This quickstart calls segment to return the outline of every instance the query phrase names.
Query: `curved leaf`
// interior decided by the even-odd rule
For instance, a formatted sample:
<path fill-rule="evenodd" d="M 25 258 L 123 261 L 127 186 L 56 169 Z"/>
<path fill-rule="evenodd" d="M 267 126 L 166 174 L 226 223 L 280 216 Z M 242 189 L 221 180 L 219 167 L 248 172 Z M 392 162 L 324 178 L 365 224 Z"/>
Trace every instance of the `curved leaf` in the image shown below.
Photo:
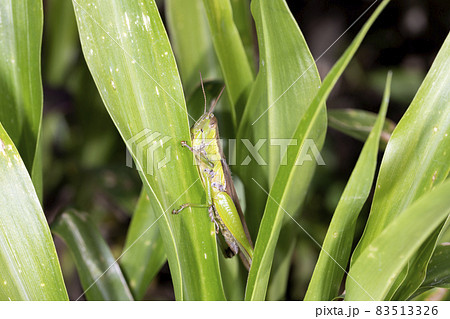
<path fill-rule="evenodd" d="M 154 277 L 167 260 L 161 236 L 157 225 L 155 225 L 157 216 L 160 211 L 159 207 L 155 198 L 150 199 L 143 188 L 140 196 L 129 227 L 125 244 L 120 262 L 122 268 L 126 278 L 135 298 L 139 300 L 143 298 L 148 287 Z"/>
<path fill-rule="evenodd" d="M 448 136 L 450 132 L 450 100 L 447 95 L 450 90 L 450 75 L 447 71 L 450 67 L 450 34 L 440 50 L 430 70 L 410 106 L 395 129 L 386 149 L 382 162 L 369 218 L 363 235 L 352 257 L 352 261 L 356 261 L 360 253 L 400 214 L 418 198 L 445 180 L 450 170 L 450 140 Z M 410 272 L 405 268 L 402 276 L 398 277 L 398 281 L 391 292 L 391 296 L 395 293 L 394 299 L 406 299 L 419 287 L 425 276 L 426 266 L 433 251 L 439 231 L 435 232 L 419 251 L 418 255 L 411 259 L 409 264 Z M 404 280 L 405 286 L 396 291 Z"/>
<path fill-rule="evenodd" d="M 310 283 L 304 300 L 332 300 L 339 295 L 339 290 L 344 273 L 347 266 L 351 251 L 357 219 L 361 210 L 369 195 L 372 186 L 376 168 L 379 141 L 383 126 L 390 94 L 390 87 L 392 75 L 389 73 L 387 79 L 383 100 L 378 117 L 370 134 L 363 148 L 353 171 L 349 179 L 337 206 L 330 224 Z"/>
<path fill-rule="evenodd" d="M 450 289 L 450 244 L 446 243 L 437 246 L 434 252 L 428 265 L 426 278 L 420 287 L 423 288 L 429 289 L 435 287 L 446 288 Z"/>
<path fill-rule="evenodd" d="M 205 80 L 218 78 L 220 73 L 219 65 L 215 54 L 206 14 L 202 0 L 165 0 L 165 9 L 168 28 L 171 42 L 176 58 L 184 89 L 187 96 L 190 96 L 199 85 L 199 71 Z M 198 105 L 203 107 L 203 104 Z"/>
<path fill-rule="evenodd" d="M 337 109 L 328 111 L 328 126 L 365 143 L 373 127 L 377 117 L 377 115 L 369 111 L 354 109 Z M 395 123 L 386 118 L 380 138 L 380 149 L 384 150 L 395 127 Z"/>
<path fill-rule="evenodd" d="M 293 136 L 297 142 L 285 156 L 287 165 L 281 165 L 279 168 L 269 193 L 263 189 L 269 196 L 256 242 L 253 262 L 250 270 L 246 294 L 246 300 L 260 300 L 264 299 L 267 287 L 268 277 L 271 269 L 274 252 L 284 216 L 286 213 L 295 221 L 291 216 L 295 212 L 288 209 L 286 203 L 287 195 L 293 182 L 295 173 L 302 169 L 311 174 L 314 166 L 312 161 L 300 166 L 295 166 L 302 153 L 302 149 L 307 139 L 313 139 L 316 145 L 321 146 L 323 141 L 326 128 L 326 124 L 322 124 L 324 119 L 323 112 L 323 105 L 339 77 L 343 72 L 367 33 L 370 27 L 381 12 L 390 1 L 384 0 L 377 8 L 364 25 L 361 30 L 342 56 L 336 63 L 325 79 L 317 94 L 304 114 Z"/>
<path fill-rule="evenodd" d="M 80 53 L 78 35 L 75 17 L 72 5 L 70 1 L 50 0 L 46 0 L 45 14 L 46 24 L 44 35 L 44 54 L 43 69 L 45 84 L 52 86 L 62 86 L 69 77 L 69 73 Z"/>
<path fill-rule="evenodd" d="M 387 226 L 385 230 L 364 249 L 351 267 L 346 283 L 346 300 L 384 300 L 388 294 L 397 277 L 408 262 L 421 246 L 448 216 L 450 212 L 450 180 L 438 186 L 428 193 L 424 195 L 403 212 Z"/>
<path fill-rule="evenodd" d="M 73 0 L 84 56 L 107 109 L 111 117 L 134 159 L 147 193 L 153 194 L 159 207 L 157 219 L 168 260 L 177 300 L 216 300 L 225 299 L 221 282 L 214 229 L 206 209 L 189 210 L 178 216 L 170 214 L 171 210 L 186 202 L 199 203 L 205 202 L 205 195 L 191 153 L 180 146 L 180 141 L 189 141 L 190 137 L 184 97 L 175 62 L 170 45 L 155 3 L 151 1 L 132 2 L 125 0 L 110 2 L 95 0 Z"/>
<path fill-rule="evenodd" d="M 306 110 L 313 99 L 321 84 L 320 78 L 313 58 L 301 32 L 285 1 L 281 0 L 273 1 L 252 1 L 252 11 L 256 25 L 260 55 L 259 72 L 248 101 L 238 133 L 239 147 L 245 138 L 253 145 L 260 143 L 261 147 L 258 151 L 264 162 L 258 162 L 252 158 L 247 148 L 243 148 L 240 154 L 238 173 L 246 185 L 248 207 L 247 211 L 250 231 L 255 237 L 261 219 L 266 197 L 253 182 L 252 178 L 256 176 L 258 181 L 266 190 L 271 187 L 283 155 L 284 147 L 292 148 L 292 143 L 299 142 L 290 140 Z M 296 184 L 289 187 L 289 194 L 292 211 L 296 211 L 301 204 L 314 169 L 306 165 L 301 169 L 297 170 L 296 175 Z M 321 118 L 317 125 L 318 130 L 324 135 L 326 130 L 326 122 L 325 105 L 321 107 Z M 251 159 L 249 165 L 245 164 L 246 159 Z"/>
<path fill-rule="evenodd" d="M 219 61 L 227 90 L 226 91 L 230 101 L 232 122 L 236 130 L 237 129 L 240 119 L 253 79 L 253 74 L 240 36 L 233 19 L 232 7 L 229 0 L 203 0 L 204 6 L 206 10 L 215 51 Z"/>
<path fill-rule="evenodd" d="M 108 246 L 95 226 L 93 222 L 86 213 L 81 213 L 74 210 L 69 210 L 60 215 L 52 225 L 52 231 L 61 237 L 68 246 L 73 257 L 84 292 L 88 300 L 133 300 L 133 298 L 118 264 L 112 254 Z"/>
<path fill-rule="evenodd" d="M 0 250 L 0 300 L 68 300 L 68 298 L 53 241 L 51 234 L 31 180 L 17 150 L 0 123 Z"/>
<path fill-rule="evenodd" d="M 356 250 L 353 259 L 357 259 L 359 254 L 380 234 L 387 225 L 416 199 L 446 179 L 450 169 L 450 162 L 449 158 L 450 140 L 447 136 L 450 132 L 450 100 L 447 95 L 450 90 L 450 61 L 448 57 L 450 53 L 450 36 L 448 36 L 435 61 L 412 103 L 394 131 L 385 152 L 381 166 L 369 219 L 363 237 Z"/>
<path fill-rule="evenodd" d="M 41 162 L 39 148 L 39 138 L 42 114 L 42 108 L 43 98 L 41 78 L 41 45 L 43 24 L 42 1 L 30 1 L 0 0 L 0 98 L 0 120 L 19 151 L 35 185 L 36 191 L 40 197 L 42 184 L 41 175 Z"/>
<path fill-rule="evenodd" d="M 235 23 L 236 27 L 238 31 L 251 68 L 254 73 L 256 67 L 255 60 L 256 56 L 254 38 L 253 26 L 253 22 L 250 7 L 250 0 L 230 0 L 232 8 L 233 14 L 233 19 Z"/>

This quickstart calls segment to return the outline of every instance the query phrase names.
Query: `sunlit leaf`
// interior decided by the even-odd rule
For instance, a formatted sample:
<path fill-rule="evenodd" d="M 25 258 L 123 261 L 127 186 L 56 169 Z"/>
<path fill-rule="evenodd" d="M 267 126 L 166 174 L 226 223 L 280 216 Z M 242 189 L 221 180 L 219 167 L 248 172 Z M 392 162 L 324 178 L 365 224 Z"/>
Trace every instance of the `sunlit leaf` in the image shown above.
<path fill-rule="evenodd" d="M 205 80 L 218 79 L 220 74 L 220 68 L 215 54 L 206 14 L 202 0 L 166 0 L 165 3 L 167 21 L 167 25 L 171 42 L 174 52 L 186 95 L 190 96 L 195 89 L 200 86 L 199 75 L 200 71 Z M 202 102 L 197 106 L 202 110 Z"/>
<path fill-rule="evenodd" d="M 447 71 L 450 67 L 450 36 L 448 36 L 425 79 L 407 111 L 398 124 L 393 133 L 387 147 L 382 161 L 378 178 L 370 215 L 363 236 L 352 257 L 352 262 L 356 261 L 360 253 L 368 247 L 389 224 L 417 199 L 445 180 L 450 170 L 450 140 L 448 136 L 450 132 L 450 100 L 447 95 L 450 90 L 450 75 Z M 393 299 L 405 299 L 417 289 L 425 277 L 425 268 L 434 248 L 439 231 L 437 229 L 420 251 L 420 256 L 415 256 L 409 263 L 410 272 L 405 269 L 402 276 L 398 277 L 398 282 L 393 287 L 392 294 L 396 291 L 397 296 Z M 404 279 L 407 285 L 404 290 L 398 288 Z"/>
<path fill-rule="evenodd" d="M 52 231 L 61 237 L 67 245 L 73 257 L 80 278 L 84 293 L 88 300 L 134 300 L 119 266 L 106 243 L 92 221 L 86 213 L 82 213 L 72 210 L 63 213 L 52 225 Z"/>
<path fill-rule="evenodd" d="M 203 0 L 204 6 L 206 10 L 215 51 L 221 67 L 222 73 L 226 86 L 226 92 L 230 102 L 232 122 L 235 129 L 237 129 L 250 88 L 253 81 L 253 74 L 241 39 L 237 28 L 234 22 L 232 8 L 230 0 Z"/>
<path fill-rule="evenodd" d="M 0 7 L 0 121 L 16 146 L 31 176 L 39 197 L 42 191 L 41 169 L 41 157 L 39 149 L 39 140 L 42 112 L 43 97 L 41 79 L 41 45 L 43 25 L 42 0 L 30 1 L 0 0 Z"/>
<path fill-rule="evenodd" d="M 155 3 L 151 0 L 135 2 L 122 0 L 111 3 L 97 0 L 73 0 L 84 56 L 107 109 L 133 157 L 147 192 L 157 198 L 158 216 L 158 225 L 164 244 L 169 263 L 176 299 L 181 300 L 216 300 L 225 299 L 220 276 L 214 227 L 210 220 L 206 209 L 187 210 L 179 215 L 172 215 L 171 210 L 186 202 L 205 203 L 205 196 L 192 155 L 188 150 L 180 146 L 180 141 L 190 141 L 188 121 L 182 87 L 170 45 Z"/>
<path fill-rule="evenodd" d="M 354 235 L 357 219 L 361 210 L 369 195 L 373 182 L 377 160 L 379 140 L 381 135 L 390 95 L 391 74 L 389 74 L 386 82 L 386 86 L 382 104 L 378 117 L 360 155 L 337 206 L 330 224 L 310 283 L 304 300 L 331 300 L 339 295 L 339 290 L 344 273 L 348 263 L 354 238 Z"/>
<path fill-rule="evenodd" d="M 66 291 L 52 237 L 30 177 L 20 156 L 12 141 L 0 123 L 0 187 L 1 191 L 0 202 L 0 300 L 69 300 Z"/>
<path fill-rule="evenodd" d="M 122 268 L 128 283 L 136 299 L 142 299 L 150 283 L 167 259 L 155 216 L 155 211 L 158 215 L 159 208 L 156 204 L 156 199 L 150 200 L 144 189 L 141 193 L 128 230 L 127 237 L 120 262 Z"/>
<path fill-rule="evenodd" d="M 450 182 L 447 181 L 436 187 L 431 191 L 424 195 L 410 206 L 388 225 L 385 230 L 366 247 L 350 268 L 346 283 L 346 300 L 384 300 L 395 281 L 412 256 L 416 253 L 421 246 L 448 216 L 450 212 Z"/>
<path fill-rule="evenodd" d="M 302 170 L 311 175 L 316 162 L 309 161 L 300 166 L 296 166 L 306 142 L 312 140 L 318 148 L 322 145 L 326 128 L 323 106 L 327 98 L 339 77 L 343 72 L 367 33 L 370 27 L 390 0 L 385 0 L 379 5 L 340 59 L 336 63 L 325 79 L 314 99 L 306 110 L 299 123 L 293 136 L 297 143 L 290 150 L 285 156 L 287 165 L 280 165 L 269 193 L 263 186 L 259 185 L 262 190 L 268 194 L 268 199 L 256 242 L 253 263 L 249 275 L 246 294 L 246 300 L 264 300 L 275 248 L 285 213 L 291 218 L 295 211 L 290 210 L 289 199 L 295 174 Z M 261 4 L 264 2 L 255 2 Z"/>

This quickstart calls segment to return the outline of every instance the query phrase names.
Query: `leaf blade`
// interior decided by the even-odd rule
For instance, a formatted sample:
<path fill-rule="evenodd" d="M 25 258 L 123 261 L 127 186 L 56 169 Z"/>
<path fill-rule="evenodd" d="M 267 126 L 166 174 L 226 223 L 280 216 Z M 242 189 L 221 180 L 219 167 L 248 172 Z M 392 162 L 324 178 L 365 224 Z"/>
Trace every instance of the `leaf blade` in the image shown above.
<path fill-rule="evenodd" d="M 156 196 L 161 213 L 158 217 L 158 226 L 162 236 L 169 263 L 177 300 L 220 300 L 225 298 L 220 277 L 216 243 L 212 225 L 206 212 L 187 212 L 178 216 L 172 216 L 169 211 L 186 202 L 203 203 L 205 195 L 191 154 L 180 146 L 180 141 L 189 141 L 190 137 L 186 109 L 181 84 L 170 45 L 155 3 L 151 1 L 131 2 L 123 0 L 111 4 L 101 1 L 73 0 L 84 55 L 93 77 L 107 109 L 133 158 L 138 169 L 147 192 Z M 153 149 L 149 145 L 155 145 Z"/>
<path fill-rule="evenodd" d="M 320 254 L 304 300 L 332 300 L 339 295 L 339 288 L 350 256 L 357 219 L 361 210 L 369 195 L 372 186 L 376 168 L 379 141 L 384 123 L 390 94 L 390 89 L 392 74 L 389 73 L 386 81 L 386 85 L 382 103 L 379 114 L 372 130 L 365 144 L 337 206 L 325 237 Z"/>
<path fill-rule="evenodd" d="M 336 63 L 323 82 L 321 87 L 302 118 L 293 136 L 297 141 L 297 145 L 292 146 L 292 151 L 287 153 L 287 165 L 280 166 L 277 173 L 273 185 L 276 185 L 271 188 L 265 210 L 256 242 L 253 263 L 250 270 L 246 293 L 246 300 L 260 300 L 264 299 L 267 287 L 268 275 L 270 272 L 275 247 L 285 213 L 293 214 L 283 208 L 286 189 L 292 179 L 293 173 L 292 169 L 301 154 L 301 147 L 307 139 L 312 137 L 316 144 L 321 145 L 324 138 L 324 130 L 321 131 L 320 125 L 314 125 L 321 122 L 321 107 L 330 93 L 337 80 L 344 70 L 355 53 L 372 24 L 381 12 L 389 2 L 389 0 L 385 0 L 379 5 L 342 56 Z"/>
<path fill-rule="evenodd" d="M 0 214 L 1 218 L 0 227 L 0 300 L 68 300 L 67 294 L 53 241 L 43 212 L 36 194 L 31 180 L 17 150 L 1 124 L 0 125 L 0 184 L 2 196 L 0 196 Z"/>
<path fill-rule="evenodd" d="M 432 66 L 407 111 L 396 127 L 386 149 L 382 162 L 370 214 L 362 237 L 356 248 L 352 257 L 352 261 L 357 259 L 359 255 L 381 232 L 384 228 L 418 198 L 444 181 L 448 176 L 450 169 L 450 155 L 448 151 L 450 144 L 448 137 L 450 133 L 450 101 L 447 96 L 450 89 L 450 77 L 446 71 L 450 66 L 450 62 L 447 57 L 450 53 L 450 33 L 441 48 Z M 437 229 L 409 263 L 392 287 L 389 298 L 404 300 L 408 298 L 418 288 L 425 277 L 426 268 L 436 243 L 439 233 Z"/>
<path fill-rule="evenodd" d="M 0 14 L 0 35 L 2 51 L 0 49 L 0 94 L 2 98 L 0 102 L 0 120 L 16 145 L 33 180 L 37 192 L 40 198 L 42 185 L 39 147 L 39 138 L 42 114 L 43 100 L 41 77 L 41 47 L 43 23 L 42 1 L 24 1 L 0 0 L 1 9 Z"/>
<path fill-rule="evenodd" d="M 330 127 L 359 140 L 365 142 L 371 131 L 378 115 L 371 112 L 355 109 L 336 109 L 328 111 L 329 127 Z M 389 119 L 385 119 L 385 123 L 380 139 L 380 149 L 384 150 L 395 127 L 395 123 Z"/>
<path fill-rule="evenodd" d="M 250 87 L 253 82 L 253 74 L 241 39 L 233 18 L 232 8 L 230 0 L 203 0 L 209 23 L 211 33 L 216 54 L 220 65 L 227 90 L 226 91 L 230 101 L 232 121 L 236 130 L 238 126 L 240 116 L 243 110 L 242 108 L 248 97 Z"/>
<path fill-rule="evenodd" d="M 443 154 L 450 146 L 450 140 L 444 136 L 450 132 L 450 102 L 445 98 L 450 86 L 450 77 L 446 71 L 450 66 L 450 62 L 446 57 L 450 51 L 450 36 L 448 36 L 442 48 L 415 98 L 394 131 L 387 148 L 381 166 L 370 216 L 362 239 L 355 252 L 355 257 L 370 244 L 371 240 L 377 237 L 387 224 L 391 221 L 416 199 L 436 185 L 445 180 L 450 169 L 449 161 L 434 161 L 434 155 Z M 430 87 L 435 85 L 439 85 L 432 92 Z M 414 154 L 418 154 L 421 159 L 416 160 Z M 426 150 L 426 153 L 416 152 L 419 150 Z M 420 162 L 421 169 L 416 168 Z M 434 176 L 435 171 L 441 173 Z"/>
<path fill-rule="evenodd" d="M 61 214 L 52 225 L 52 231 L 62 238 L 69 248 L 74 260 L 83 289 L 83 296 L 85 293 L 87 300 L 134 300 L 119 266 L 106 243 L 92 221 L 86 213 L 81 213 L 74 210 L 70 210 Z"/>
<path fill-rule="evenodd" d="M 346 284 L 346 300 L 383 300 L 388 294 L 390 289 L 408 261 L 439 225 L 447 218 L 450 211 L 450 200 L 448 196 L 450 189 L 450 182 L 444 182 L 423 196 L 410 206 L 387 227 L 361 254 L 351 267 Z M 397 244 L 392 245 L 393 241 Z M 372 275 L 367 276 L 368 272 Z"/>
<path fill-rule="evenodd" d="M 202 0 L 166 0 L 166 14 L 171 42 L 176 58 L 186 95 L 190 96 L 199 84 L 199 71 L 205 80 L 210 79 L 217 79 L 220 74 L 220 68 L 215 54 L 205 10 Z"/>
<path fill-rule="evenodd" d="M 161 236 L 156 222 L 156 218 L 160 213 L 160 208 L 156 204 L 156 199 L 149 199 L 144 188 L 140 196 L 127 233 L 127 236 L 120 263 L 128 283 L 136 299 L 140 300 L 143 298 L 148 287 L 154 277 L 167 260 Z"/>

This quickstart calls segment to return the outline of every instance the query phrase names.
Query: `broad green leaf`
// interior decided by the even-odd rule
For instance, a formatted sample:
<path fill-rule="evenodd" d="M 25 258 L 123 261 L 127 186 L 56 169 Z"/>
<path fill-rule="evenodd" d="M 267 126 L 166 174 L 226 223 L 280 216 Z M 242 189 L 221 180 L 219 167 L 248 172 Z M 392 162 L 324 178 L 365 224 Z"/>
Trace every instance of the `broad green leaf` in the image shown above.
<path fill-rule="evenodd" d="M 41 196 L 42 189 L 41 170 L 41 163 L 39 147 L 39 138 L 42 114 L 43 100 L 41 77 L 41 46 L 43 23 L 42 0 L 30 1 L 0 0 L 0 117 L 0 121 L 16 146 L 33 180 L 38 196 Z"/>
<path fill-rule="evenodd" d="M 416 296 L 426 294 L 426 295 L 431 294 L 438 288 L 443 288 L 449 292 L 450 292 L 450 270 L 449 266 L 450 262 L 450 247 L 449 243 L 443 243 L 445 244 L 438 245 L 435 250 L 427 267 L 427 272 L 426 277 L 424 281 L 420 287 L 414 294 L 414 300 L 418 300 Z M 438 291 L 435 293 L 439 293 Z"/>
<path fill-rule="evenodd" d="M 142 190 L 128 230 L 127 236 L 120 263 L 130 288 L 136 300 L 142 300 L 148 287 L 154 277 L 167 260 L 162 240 L 155 216 L 162 214 L 155 198 L 150 199 L 145 191 L 146 190 Z"/>
<path fill-rule="evenodd" d="M 215 50 L 226 86 L 226 92 L 230 102 L 231 108 L 232 122 L 236 130 L 239 124 L 240 119 L 253 79 L 253 74 L 241 39 L 237 28 L 234 22 L 232 8 L 229 0 L 203 0 L 204 5 L 208 19 L 211 33 Z"/>
<path fill-rule="evenodd" d="M 262 190 L 268 195 L 268 199 L 256 242 L 253 262 L 250 270 L 246 293 L 246 300 L 264 300 L 275 248 L 285 213 L 295 222 L 291 215 L 296 212 L 289 209 L 287 203 L 295 174 L 301 169 L 311 173 L 314 167 L 313 162 L 307 162 L 300 166 L 295 166 L 303 155 L 303 148 L 308 139 L 312 139 L 318 147 L 322 145 L 327 124 L 322 124 L 324 117 L 323 107 L 327 98 L 339 77 L 345 69 L 368 31 L 370 27 L 390 0 L 384 0 L 377 8 L 340 59 L 336 63 L 327 76 L 314 99 L 304 114 L 293 136 L 298 145 L 292 146 L 285 156 L 287 165 L 280 165 L 269 194 L 266 189 Z"/>
<path fill-rule="evenodd" d="M 245 289 L 245 283 L 246 277 L 248 272 L 243 266 L 240 258 L 225 258 L 223 254 L 219 254 L 220 263 L 220 267 L 221 271 L 225 294 L 228 301 L 242 301 L 244 297 Z M 244 268 L 243 270 L 240 268 Z"/>
<path fill-rule="evenodd" d="M 437 287 L 450 289 L 450 244 L 447 243 L 437 246 L 432 256 L 429 264 L 428 264 L 426 277 L 424 281 L 418 291 L 424 292 L 423 291 Z"/>
<path fill-rule="evenodd" d="M 273 301 L 285 299 L 288 285 L 289 275 L 292 259 L 297 241 L 296 235 L 298 226 L 294 223 L 287 221 L 283 227 L 277 245 L 274 256 L 274 261 L 273 270 L 270 276 L 267 292 L 267 300 Z"/>
<path fill-rule="evenodd" d="M 396 281 L 392 286 L 389 293 L 386 298 L 389 300 L 408 300 L 414 292 L 419 288 L 426 275 L 427 266 L 437 243 L 437 239 L 442 229 L 442 223 L 429 237 L 425 243 L 420 248 L 414 256 L 410 259 L 408 263 L 404 268 L 402 273 L 397 277 Z"/>
<path fill-rule="evenodd" d="M 351 252 L 356 224 L 360 212 L 369 195 L 373 183 L 376 167 L 379 142 L 383 127 L 390 95 L 390 87 L 392 75 L 389 73 L 387 78 L 385 90 L 382 103 L 379 114 L 371 132 L 369 135 L 337 206 L 330 224 L 310 283 L 304 300 L 332 300 L 339 295 L 339 290 L 344 273 L 348 263 Z"/>
<path fill-rule="evenodd" d="M 43 57 L 44 57 L 43 68 L 44 77 L 46 84 L 53 86 L 62 86 L 68 77 L 69 73 L 80 53 L 76 22 L 71 1 L 51 0 L 47 0 L 45 10 L 45 23 Z"/>
<path fill-rule="evenodd" d="M 281 0 L 273 1 L 252 1 L 252 9 L 257 31 L 260 56 L 259 72 L 248 101 L 238 133 L 239 146 L 243 146 L 240 154 L 238 172 L 246 185 L 248 209 L 247 209 L 250 231 L 255 237 L 261 219 L 266 197 L 252 180 L 253 177 L 266 189 L 270 188 L 286 148 L 290 149 L 295 141 L 290 140 L 298 124 L 319 88 L 321 83 L 316 66 L 303 36 L 285 1 Z M 314 168 L 306 164 L 303 169 L 297 170 L 296 177 L 301 176 L 294 185 L 290 185 L 290 195 L 293 211 L 297 210 L 301 204 Z M 246 138 L 251 145 L 257 145 L 261 147 L 258 151 L 261 156 L 262 161 L 257 161 L 242 144 Z M 323 136 L 326 130 L 326 122 L 325 105 L 321 109 L 321 118 L 316 127 Z"/>
<path fill-rule="evenodd" d="M 420 247 L 448 216 L 450 212 L 450 182 L 446 181 L 420 198 L 389 224 L 382 233 L 365 248 L 350 268 L 346 283 L 346 300 L 384 300 L 388 294 L 397 277 Z"/>
<path fill-rule="evenodd" d="M 185 210 L 181 215 L 171 215 L 172 210 L 187 202 L 194 203 L 205 203 L 205 194 L 190 152 L 180 146 L 180 141 L 190 141 L 189 128 L 183 91 L 170 45 L 155 3 L 151 0 L 135 2 L 123 0 L 113 2 L 78 0 L 73 0 L 83 52 L 90 70 L 107 109 L 111 117 L 134 159 L 147 192 L 157 199 L 156 204 L 159 208 L 158 225 L 165 247 L 177 300 L 216 300 L 225 299 L 221 282 L 214 229 L 206 209 Z"/>
<path fill-rule="evenodd" d="M 206 14 L 202 0 L 165 0 L 165 6 L 166 18 L 171 42 L 174 52 L 186 95 L 189 96 L 200 85 L 199 76 L 200 71 L 205 80 L 218 78 L 220 73 L 220 68 L 215 54 Z M 202 103 L 198 106 L 203 110 L 201 107 Z"/>
<path fill-rule="evenodd" d="M 29 175 L 23 162 L 17 150 L 0 123 L 0 186 L 1 190 L 0 203 L 0 300 L 68 300 L 67 294 L 57 256 L 49 228 Z"/>
<path fill-rule="evenodd" d="M 442 288 L 433 288 L 429 290 L 428 290 L 417 296 L 412 299 L 412 301 L 450 301 L 450 289 Z"/>
<path fill-rule="evenodd" d="M 88 214 L 75 211 L 76 210 L 69 210 L 60 215 L 52 225 L 52 231 L 62 238 L 68 247 L 73 257 L 83 289 L 85 297 L 89 300 L 134 300 L 118 264 L 112 254 L 107 244 L 104 240 Z"/>
<path fill-rule="evenodd" d="M 447 136 L 450 132 L 450 101 L 448 97 L 450 90 L 450 76 L 447 71 L 450 67 L 450 36 L 448 36 L 425 79 L 407 111 L 396 127 L 388 144 L 382 161 L 378 178 L 370 215 L 363 235 L 352 257 L 352 262 L 356 261 L 360 253 L 400 214 L 419 197 L 441 183 L 447 178 L 450 168 L 450 140 Z M 439 231 L 438 229 L 420 251 L 421 256 L 417 256 L 410 260 L 408 267 L 412 269 L 408 274 L 406 269 L 393 288 L 392 294 L 401 283 L 403 277 L 407 275 L 405 282 L 410 283 L 414 281 L 416 285 L 408 285 L 407 291 L 399 291 L 403 298 L 413 293 L 423 280 L 425 273 L 425 267 L 432 253 Z"/>
<path fill-rule="evenodd" d="M 448 56 L 450 52 L 450 36 L 448 36 L 428 74 L 407 111 L 395 129 L 386 150 L 381 166 L 370 216 L 362 239 L 357 248 L 353 257 L 356 261 L 358 256 L 383 230 L 388 224 L 416 199 L 446 179 L 450 168 L 449 152 L 450 146 L 450 140 L 447 136 L 450 132 L 450 101 L 447 96 L 450 89 L 450 75 L 447 71 L 450 67 L 450 60 Z"/>
<path fill-rule="evenodd" d="M 371 112 L 357 109 L 336 109 L 328 111 L 328 126 L 337 130 L 358 140 L 365 142 L 373 128 L 375 122 L 377 118 L 377 115 Z M 384 150 L 395 127 L 395 123 L 386 118 L 380 138 L 380 149 Z"/>
<path fill-rule="evenodd" d="M 250 7 L 250 0 L 230 0 L 232 8 L 233 14 L 233 19 L 235 23 L 236 27 L 238 31 L 251 68 L 253 72 L 255 71 L 256 63 L 255 64 L 256 56 L 254 38 L 253 26 L 253 22 Z"/>

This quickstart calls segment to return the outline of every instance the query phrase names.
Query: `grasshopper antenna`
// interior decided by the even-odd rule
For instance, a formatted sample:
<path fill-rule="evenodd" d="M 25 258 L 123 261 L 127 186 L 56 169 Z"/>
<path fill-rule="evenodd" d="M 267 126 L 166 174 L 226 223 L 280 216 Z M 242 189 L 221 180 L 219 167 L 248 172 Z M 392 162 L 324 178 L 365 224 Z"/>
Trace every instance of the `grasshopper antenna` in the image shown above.
<path fill-rule="evenodd" d="M 200 71 L 200 76 L 201 86 L 204 98 L 204 113 L 206 113 L 207 100 L 205 91 L 202 77 L 201 73 Z"/>
<path fill-rule="evenodd" d="M 214 110 L 214 109 L 218 102 L 225 88 L 225 87 L 224 85 L 220 92 L 218 96 L 213 103 L 209 111 L 208 112 L 210 115 Z"/>

